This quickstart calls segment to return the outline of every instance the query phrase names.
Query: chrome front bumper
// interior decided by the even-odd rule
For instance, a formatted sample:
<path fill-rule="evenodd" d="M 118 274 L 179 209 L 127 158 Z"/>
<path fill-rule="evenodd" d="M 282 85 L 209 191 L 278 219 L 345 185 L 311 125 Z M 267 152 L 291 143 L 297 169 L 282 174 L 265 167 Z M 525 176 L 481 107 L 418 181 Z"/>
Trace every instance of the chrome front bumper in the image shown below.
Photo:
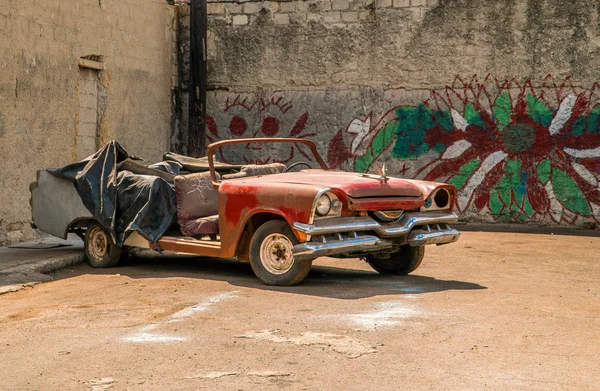
<path fill-rule="evenodd" d="M 413 230 L 408 236 L 408 244 L 413 247 L 434 244 L 440 245 L 455 242 L 460 238 L 460 232 L 446 224 L 426 224 L 423 229 Z"/>
<path fill-rule="evenodd" d="M 393 247 L 407 244 L 414 247 L 432 244 L 440 245 L 455 242 L 460 238 L 460 232 L 452 228 L 448 224 L 456 222 L 458 218 L 457 214 L 444 212 L 416 212 L 404 214 L 398 221 L 391 223 L 381 223 L 368 216 L 362 217 L 351 217 L 320 220 L 312 224 L 295 223 L 294 228 L 299 231 L 311 236 L 311 241 L 296 245 L 293 249 L 294 256 L 300 259 L 312 259 L 322 256 L 330 256 L 346 254 L 376 252 L 393 249 Z"/>
<path fill-rule="evenodd" d="M 320 220 L 316 221 L 312 224 L 294 223 L 295 229 L 308 235 L 320 235 L 349 232 L 372 231 L 376 232 L 380 236 L 385 238 L 398 237 L 408 234 L 414 227 L 429 224 L 449 224 L 457 222 L 459 217 L 455 213 L 441 212 L 414 212 L 404 214 L 401 218 L 394 222 L 390 223 L 381 223 L 368 216 L 360 217 L 344 217 Z"/>

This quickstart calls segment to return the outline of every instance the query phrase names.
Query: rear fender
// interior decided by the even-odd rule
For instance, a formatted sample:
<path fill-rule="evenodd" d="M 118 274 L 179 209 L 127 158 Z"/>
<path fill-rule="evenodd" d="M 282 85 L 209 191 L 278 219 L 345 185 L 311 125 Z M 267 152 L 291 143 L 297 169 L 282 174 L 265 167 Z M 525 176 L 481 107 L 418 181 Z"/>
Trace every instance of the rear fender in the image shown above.
<path fill-rule="evenodd" d="M 31 197 L 31 206 L 33 222 L 38 229 L 44 232 L 61 238 L 66 239 L 70 227 L 74 224 L 80 221 L 93 219 L 92 215 L 84 205 L 73 183 L 65 179 L 59 178 L 51 174 L 45 170 L 39 170 L 37 176 L 37 182 L 32 183 L 30 187 Z"/>

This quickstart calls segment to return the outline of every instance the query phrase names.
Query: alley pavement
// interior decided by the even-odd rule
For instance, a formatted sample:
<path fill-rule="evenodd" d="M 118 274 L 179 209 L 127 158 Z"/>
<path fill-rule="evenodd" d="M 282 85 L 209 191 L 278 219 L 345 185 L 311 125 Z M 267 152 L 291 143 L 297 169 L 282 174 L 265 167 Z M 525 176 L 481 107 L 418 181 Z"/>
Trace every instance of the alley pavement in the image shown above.
<path fill-rule="evenodd" d="M 272 391 L 371 390 L 597 390 L 600 383 L 600 262 L 600 239 L 588 236 L 481 232 L 464 232 L 458 242 L 443 246 L 427 246 L 423 264 L 409 276 L 379 275 L 360 259 L 319 258 L 305 280 L 296 287 L 272 287 L 261 284 L 248 265 L 235 260 L 140 254 L 113 268 L 95 269 L 81 263 L 50 274 L 54 280 L 0 296 L 0 390 L 111 390 L 246 390 Z"/>
<path fill-rule="evenodd" d="M 51 237 L 20 243 L 5 247 L 0 247 L 0 294 L 12 292 L 43 282 L 51 281 L 52 277 L 46 274 L 84 261 L 83 242 L 75 235 L 69 235 L 67 240 Z"/>

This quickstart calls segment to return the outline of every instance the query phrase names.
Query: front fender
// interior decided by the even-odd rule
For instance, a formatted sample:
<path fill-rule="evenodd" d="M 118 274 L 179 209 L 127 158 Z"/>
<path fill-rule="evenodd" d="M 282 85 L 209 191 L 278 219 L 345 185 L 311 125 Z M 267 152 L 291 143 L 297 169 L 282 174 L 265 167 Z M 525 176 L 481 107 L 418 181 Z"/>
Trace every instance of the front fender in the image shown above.
<path fill-rule="evenodd" d="M 251 217 L 259 213 L 268 213 L 282 217 L 293 230 L 297 238 L 301 242 L 306 241 L 306 235 L 292 228 L 296 222 L 309 223 L 312 216 L 314 199 L 323 187 L 303 184 L 260 182 L 253 181 L 249 182 L 239 179 L 222 182 L 219 187 L 219 218 L 221 245 L 228 257 L 235 254 L 237 244 L 243 232 L 245 226 Z"/>

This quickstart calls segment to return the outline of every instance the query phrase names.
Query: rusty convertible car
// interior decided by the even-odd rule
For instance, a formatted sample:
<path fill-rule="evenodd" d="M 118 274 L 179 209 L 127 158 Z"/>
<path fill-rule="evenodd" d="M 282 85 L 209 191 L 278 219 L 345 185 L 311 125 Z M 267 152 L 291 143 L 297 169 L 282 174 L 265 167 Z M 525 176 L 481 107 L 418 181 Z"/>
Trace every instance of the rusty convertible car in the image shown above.
<path fill-rule="evenodd" d="M 456 192 L 454 187 L 447 184 L 387 177 L 384 170 L 377 174 L 367 174 L 330 170 L 318 153 L 314 143 L 304 139 L 228 139 L 214 143 L 207 147 L 206 172 L 155 173 L 151 168 L 121 166 L 122 172 L 136 172 L 142 178 L 154 178 L 169 184 L 163 188 L 173 190 L 173 203 L 176 209 L 171 216 L 161 216 L 166 223 L 153 238 L 143 232 L 143 219 L 127 224 L 127 234 L 119 236 L 99 214 L 106 212 L 109 198 L 103 195 L 100 212 L 82 201 L 96 186 L 90 179 L 82 180 L 81 167 L 90 167 L 90 162 L 82 162 L 75 170 L 75 184 L 48 170 L 38 171 L 38 181 L 31 185 L 33 224 L 41 230 L 66 239 L 67 232 L 76 232 L 84 240 L 87 259 L 92 267 L 108 267 L 118 264 L 122 247 L 129 246 L 223 258 L 236 258 L 243 262 L 249 262 L 256 276 L 268 285 L 292 285 L 300 283 L 307 275 L 314 259 L 323 256 L 341 258 L 362 258 L 380 273 L 406 275 L 418 268 L 424 258 L 424 246 L 432 244 L 441 245 L 457 241 L 461 233 L 449 225 L 458 220 L 453 208 Z M 254 143 L 293 143 L 311 152 L 313 161 L 300 161 L 288 166 L 278 163 L 232 166 L 217 162 L 214 157 L 215 151 L 222 147 Z M 118 162 L 120 150 L 115 153 L 101 156 L 102 165 L 113 158 Z M 117 176 L 121 178 L 119 170 L 103 177 L 109 182 Z M 157 208 L 149 208 L 147 203 L 139 210 L 155 213 Z M 159 187 L 158 196 L 163 198 L 166 191 Z M 118 186 L 127 187 L 123 178 L 119 180 Z M 120 219 L 118 209 L 111 219 Z M 91 190 L 82 190 L 87 185 Z"/>

